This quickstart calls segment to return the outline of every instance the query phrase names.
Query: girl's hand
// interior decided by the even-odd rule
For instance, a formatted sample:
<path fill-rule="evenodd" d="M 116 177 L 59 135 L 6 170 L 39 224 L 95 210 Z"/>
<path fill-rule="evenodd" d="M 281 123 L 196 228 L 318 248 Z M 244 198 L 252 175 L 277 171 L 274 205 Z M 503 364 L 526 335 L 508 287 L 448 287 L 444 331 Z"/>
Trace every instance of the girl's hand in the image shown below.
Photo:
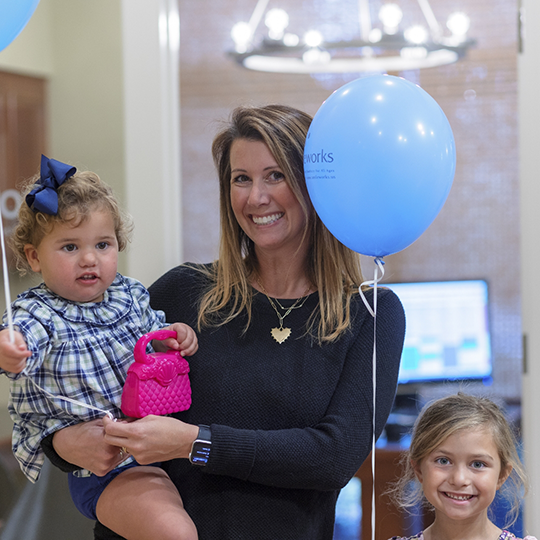
<path fill-rule="evenodd" d="M 104 423 L 103 418 L 91 421 L 80 423 L 60 430 L 55 433 L 53 439 L 53 446 L 57 453 L 66 461 L 92 472 L 98 476 L 103 476 L 125 460 L 126 456 L 120 454 L 120 448 L 107 443 L 104 437 Z M 107 420 L 111 421 L 107 416 Z"/>
<path fill-rule="evenodd" d="M 0 331 L 0 368 L 12 373 L 19 373 L 23 371 L 26 366 L 26 359 L 31 356 L 31 352 L 27 348 L 24 338 L 20 332 L 14 330 L 14 343 L 10 341 L 8 328 Z"/>
<path fill-rule="evenodd" d="M 123 447 L 133 455 L 137 462 L 143 465 L 179 458 L 188 458 L 193 442 L 196 438 L 199 430 L 198 426 L 187 424 L 174 418 L 149 415 L 143 418 L 127 422 L 114 422 L 108 418 L 103 419 L 105 434 L 104 438 L 105 442 L 116 447 Z"/>
<path fill-rule="evenodd" d="M 181 323 L 175 323 L 165 328 L 177 332 L 177 339 L 171 338 L 167 339 L 160 342 L 155 340 L 153 342 L 154 350 L 165 351 L 167 348 L 180 351 L 183 356 L 192 356 L 198 349 L 198 341 L 195 331 L 188 325 Z"/>

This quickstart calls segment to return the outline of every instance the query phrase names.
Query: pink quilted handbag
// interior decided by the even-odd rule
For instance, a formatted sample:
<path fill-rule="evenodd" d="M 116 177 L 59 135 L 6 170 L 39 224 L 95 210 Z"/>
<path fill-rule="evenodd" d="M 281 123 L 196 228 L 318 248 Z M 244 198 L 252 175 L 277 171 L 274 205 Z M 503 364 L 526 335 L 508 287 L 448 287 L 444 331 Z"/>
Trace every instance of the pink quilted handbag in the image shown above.
<path fill-rule="evenodd" d="M 134 349 L 134 357 L 135 361 L 129 368 L 121 399 L 121 408 L 123 413 L 130 417 L 141 418 L 148 415 L 163 415 L 181 411 L 188 409 L 191 404 L 191 390 L 189 378 L 189 365 L 179 352 L 171 349 L 165 352 L 146 353 L 146 347 L 151 340 L 162 340 L 176 336 L 176 332 L 171 330 L 160 330 L 145 334 L 137 342 Z"/>

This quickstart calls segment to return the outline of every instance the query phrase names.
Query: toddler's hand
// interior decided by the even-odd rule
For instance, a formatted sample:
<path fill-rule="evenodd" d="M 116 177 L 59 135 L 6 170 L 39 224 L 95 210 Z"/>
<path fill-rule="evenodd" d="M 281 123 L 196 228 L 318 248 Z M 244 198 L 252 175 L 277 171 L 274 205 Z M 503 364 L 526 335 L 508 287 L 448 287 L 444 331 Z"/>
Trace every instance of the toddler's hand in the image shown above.
<path fill-rule="evenodd" d="M 177 339 L 172 338 L 162 341 L 169 349 L 179 350 L 182 356 L 192 356 L 198 349 L 198 340 L 195 331 L 188 325 L 181 323 L 174 323 L 166 328 L 177 332 Z"/>
<path fill-rule="evenodd" d="M 12 373 L 19 373 L 23 371 L 26 366 L 26 361 L 29 356 L 31 356 L 31 352 L 27 348 L 24 338 L 20 332 L 14 331 L 14 342 L 12 343 L 9 338 L 9 329 L 4 329 L 0 331 L 0 368 Z"/>

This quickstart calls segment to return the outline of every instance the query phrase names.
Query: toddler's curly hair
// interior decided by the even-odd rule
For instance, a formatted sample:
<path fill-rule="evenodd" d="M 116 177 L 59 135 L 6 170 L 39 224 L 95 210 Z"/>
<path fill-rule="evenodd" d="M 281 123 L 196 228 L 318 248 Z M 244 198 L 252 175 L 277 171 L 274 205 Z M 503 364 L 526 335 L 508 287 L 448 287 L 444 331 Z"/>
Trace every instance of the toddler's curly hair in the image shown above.
<path fill-rule="evenodd" d="M 30 244 L 37 248 L 45 236 L 51 232 L 57 223 L 69 224 L 75 227 L 84 222 L 92 211 L 101 210 L 110 212 L 113 219 L 116 237 L 118 242 L 119 251 L 124 250 L 131 238 L 133 226 L 131 217 L 121 209 L 114 195 L 112 188 L 103 182 L 97 174 L 89 171 L 77 172 L 57 188 L 58 200 L 58 215 L 51 215 L 41 212 L 34 212 L 28 205 L 25 199 L 29 192 L 38 186 L 39 174 L 32 177 L 23 183 L 21 187 L 22 202 L 18 214 L 18 222 L 9 241 L 11 247 L 14 253 L 16 268 L 22 276 L 31 270 L 24 251 L 25 245 Z"/>

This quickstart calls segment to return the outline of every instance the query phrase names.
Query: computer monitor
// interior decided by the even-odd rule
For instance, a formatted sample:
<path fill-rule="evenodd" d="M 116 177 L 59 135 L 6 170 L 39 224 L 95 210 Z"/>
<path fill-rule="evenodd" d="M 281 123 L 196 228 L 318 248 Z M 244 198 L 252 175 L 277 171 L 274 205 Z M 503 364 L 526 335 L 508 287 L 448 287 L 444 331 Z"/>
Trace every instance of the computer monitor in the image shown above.
<path fill-rule="evenodd" d="M 398 383 L 403 384 L 465 380 L 483 380 L 487 385 L 491 381 L 492 367 L 492 358 L 490 341 L 488 287 L 485 280 L 460 280 L 452 281 L 401 283 L 381 283 L 380 287 L 388 287 L 396 293 L 404 306 L 406 318 L 406 332 Z"/>

